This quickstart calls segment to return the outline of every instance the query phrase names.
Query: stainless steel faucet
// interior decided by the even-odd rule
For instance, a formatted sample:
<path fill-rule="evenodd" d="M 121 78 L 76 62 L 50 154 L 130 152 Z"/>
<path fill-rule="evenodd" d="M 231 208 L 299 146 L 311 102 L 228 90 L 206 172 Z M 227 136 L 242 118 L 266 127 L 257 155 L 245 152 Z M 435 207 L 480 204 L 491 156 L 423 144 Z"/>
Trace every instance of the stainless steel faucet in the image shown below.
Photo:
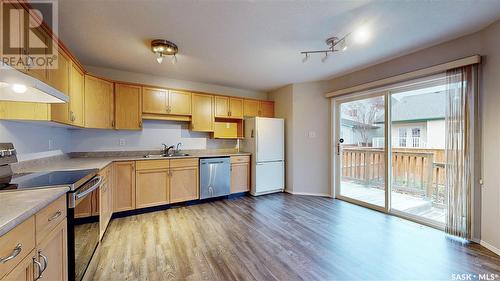
<path fill-rule="evenodd" d="M 162 143 L 163 148 L 162 149 L 162 155 L 167 156 L 169 156 L 169 151 L 172 149 L 174 149 L 174 146 L 173 145 L 169 146 L 165 145 L 167 144 Z"/>
<path fill-rule="evenodd" d="M 175 151 L 175 153 L 179 153 L 180 152 L 180 148 L 178 147 L 182 147 L 183 144 L 180 142 L 178 143 L 177 143 Z"/>

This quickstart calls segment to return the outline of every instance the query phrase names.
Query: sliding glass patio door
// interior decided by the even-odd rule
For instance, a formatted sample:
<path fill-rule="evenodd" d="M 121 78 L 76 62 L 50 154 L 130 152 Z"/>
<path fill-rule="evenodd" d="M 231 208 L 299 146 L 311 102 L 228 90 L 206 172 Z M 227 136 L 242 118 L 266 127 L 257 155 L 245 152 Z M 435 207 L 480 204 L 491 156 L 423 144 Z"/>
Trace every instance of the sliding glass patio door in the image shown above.
<path fill-rule="evenodd" d="M 445 147 L 445 121 L 446 101 L 445 96 L 446 82 L 443 75 L 437 75 L 402 85 L 398 85 L 377 93 L 335 98 L 332 104 L 334 115 L 334 143 L 335 147 L 334 164 L 334 178 L 335 196 L 340 199 L 400 216 L 442 229 L 445 223 L 446 197 L 445 184 L 446 180 Z"/>
<path fill-rule="evenodd" d="M 386 168 L 385 159 L 386 155 L 385 142 L 385 97 L 382 93 L 362 98 L 344 100 L 337 104 L 337 128 L 338 134 L 337 138 L 338 176 L 338 185 L 337 196 L 343 199 L 376 208 L 386 208 Z"/>

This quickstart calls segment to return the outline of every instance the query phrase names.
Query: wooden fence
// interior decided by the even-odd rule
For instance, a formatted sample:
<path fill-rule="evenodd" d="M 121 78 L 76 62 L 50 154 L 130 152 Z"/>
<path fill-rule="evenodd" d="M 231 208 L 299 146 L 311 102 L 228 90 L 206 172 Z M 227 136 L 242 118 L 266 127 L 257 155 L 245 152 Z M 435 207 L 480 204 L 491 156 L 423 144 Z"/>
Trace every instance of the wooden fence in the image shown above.
<path fill-rule="evenodd" d="M 436 204 L 444 204 L 444 182 L 445 178 L 444 159 L 444 149 L 395 148 L 392 152 L 392 186 L 393 190 L 425 197 L 430 198 Z M 383 186 L 385 170 L 384 159 L 384 150 L 379 148 L 359 147 L 350 146 L 342 148 L 342 177 L 345 178 L 364 182 L 366 184 L 372 184 L 376 186 Z"/>

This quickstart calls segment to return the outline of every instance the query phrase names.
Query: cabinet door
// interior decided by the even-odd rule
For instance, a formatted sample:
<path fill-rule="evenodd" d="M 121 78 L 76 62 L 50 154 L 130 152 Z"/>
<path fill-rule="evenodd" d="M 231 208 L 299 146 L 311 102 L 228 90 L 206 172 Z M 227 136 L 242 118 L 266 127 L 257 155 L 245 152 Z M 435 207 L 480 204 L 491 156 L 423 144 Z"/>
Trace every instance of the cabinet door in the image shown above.
<path fill-rule="evenodd" d="M 187 201 L 199 199 L 198 172 L 198 167 L 186 167 L 184 168 L 171 168 L 170 173 L 170 203 L 174 203 Z"/>
<path fill-rule="evenodd" d="M 258 116 L 259 112 L 259 101 L 255 100 L 246 100 L 245 98 L 243 105 L 243 115 L 246 117 L 253 117 Z"/>
<path fill-rule="evenodd" d="M 264 117 L 274 118 L 274 102 L 272 101 L 260 101 L 260 105 L 259 116 Z"/>
<path fill-rule="evenodd" d="M 192 111 L 191 126 L 191 130 L 195 131 L 206 132 L 213 132 L 214 121 L 213 104 L 213 96 L 209 95 L 197 94 L 192 94 Z"/>
<path fill-rule="evenodd" d="M 37 247 L 38 251 L 34 254 L 38 256 L 39 262 L 44 263 L 43 255 L 47 260 L 46 268 L 43 272 L 42 277 L 37 280 L 48 281 L 60 280 L 64 281 L 67 280 L 68 275 L 67 266 L 67 221 L 65 220 L 58 224 L 42 241 Z"/>
<path fill-rule="evenodd" d="M 34 250 L 27 256 L 3 279 L 1 280 L 12 281 L 33 281 L 35 273 L 34 268 L 34 264 L 33 259 L 35 256 L 35 250 Z"/>
<path fill-rule="evenodd" d="M 167 204 L 169 201 L 169 169 L 154 169 L 152 170 L 141 170 L 136 171 L 136 208 L 140 208 L 156 206 Z"/>
<path fill-rule="evenodd" d="M 233 193 L 246 192 L 250 190 L 250 167 L 249 163 L 239 163 L 235 164 L 231 164 L 231 189 L 230 187 L 231 193 Z"/>
<path fill-rule="evenodd" d="M 50 37 L 44 30 L 38 29 L 30 29 L 30 32 L 24 33 L 27 37 L 30 47 L 43 48 L 50 47 L 49 44 L 53 41 Z M 46 83 L 48 82 L 48 71 L 46 65 L 36 65 L 36 59 L 31 66 L 27 66 L 27 74 L 33 77 Z M 44 52 L 44 54 L 27 54 L 33 56 L 47 56 L 47 52 Z M 33 21 L 33 17 L 29 16 L 30 22 Z"/>
<path fill-rule="evenodd" d="M 77 65 L 71 62 L 70 72 L 69 97 L 70 95 L 69 108 L 69 119 L 72 124 L 78 126 L 84 126 L 84 75 Z"/>
<path fill-rule="evenodd" d="M 4 101 L 0 101 L 0 119 L 13 120 L 27 120 L 42 121 L 46 121 L 50 120 L 50 105 L 44 103 L 24 102 Z"/>
<path fill-rule="evenodd" d="M 143 87 L 142 98 L 142 113 L 161 114 L 167 114 L 168 98 L 168 91 L 164 89 L 151 88 Z"/>
<path fill-rule="evenodd" d="M 67 95 L 69 95 L 69 83 L 70 67 L 69 59 L 59 51 L 57 62 L 57 67 L 54 69 L 49 69 L 48 72 L 49 84 L 62 92 Z M 70 99 L 69 103 L 64 103 L 51 104 L 51 120 L 62 123 L 66 124 L 70 124 L 69 108 Z"/>
<path fill-rule="evenodd" d="M 85 96 L 84 100 L 85 104 L 85 127 L 92 128 L 99 128 L 106 129 L 113 128 L 113 83 L 101 79 L 93 76 L 85 75 Z"/>
<path fill-rule="evenodd" d="M 238 127 L 237 123 L 229 122 L 215 122 L 214 125 L 214 130 L 213 137 L 215 138 L 230 139 L 234 139 L 238 138 Z"/>
<path fill-rule="evenodd" d="M 186 92 L 180 91 L 169 90 L 169 94 L 168 96 L 169 98 L 168 103 L 169 101 L 169 106 L 168 108 L 169 114 L 176 115 L 191 115 L 191 109 L 192 97 L 190 92 Z"/>
<path fill-rule="evenodd" d="M 230 98 L 229 101 L 230 108 L 229 113 L 229 117 L 234 118 L 242 118 L 243 116 L 243 99 L 235 98 Z"/>
<path fill-rule="evenodd" d="M 58 57 L 56 63 L 57 63 L 57 67 L 48 70 L 48 83 L 55 88 L 67 95 L 69 91 L 69 72 L 70 60 L 64 52 L 59 48 L 58 53 Z"/>
<path fill-rule="evenodd" d="M 128 161 L 126 162 L 118 162 L 114 163 L 114 181 L 112 193 L 113 199 L 113 211 L 116 212 L 130 210 L 135 209 L 136 202 L 135 201 L 136 184 L 135 181 L 135 161 Z"/>
<path fill-rule="evenodd" d="M 141 87 L 139 86 L 123 84 L 115 83 L 115 129 L 139 130 L 142 126 L 141 101 Z"/>
<path fill-rule="evenodd" d="M 227 97 L 223 97 L 215 96 L 215 117 L 228 117 L 229 115 L 229 98 Z"/>
<path fill-rule="evenodd" d="M 110 209 L 113 207 L 108 204 L 110 203 L 109 199 L 111 195 L 111 187 L 109 183 L 109 178 L 105 183 L 103 180 L 103 183 L 100 188 L 99 193 L 100 198 L 99 201 L 101 202 L 100 207 L 99 225 L 100 227 L 100 237 L 102 238 L 103 235 L 106 229 L 109 222 L 110 216 Z"/>

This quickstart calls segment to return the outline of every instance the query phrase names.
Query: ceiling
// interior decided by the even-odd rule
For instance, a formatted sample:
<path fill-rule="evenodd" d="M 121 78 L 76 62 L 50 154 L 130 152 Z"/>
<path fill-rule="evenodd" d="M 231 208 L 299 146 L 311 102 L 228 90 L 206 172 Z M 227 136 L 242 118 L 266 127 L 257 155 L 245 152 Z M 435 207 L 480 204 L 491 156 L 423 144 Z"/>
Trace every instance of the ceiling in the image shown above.
<path fill-rule="evenodd" d="M 83 64 L 135 72 L 159 75 L 174 79 L 181 79 L 260 91 L 266 91 L 291 83 L 324 79 L 338 75 L 428 46 L 449 40 L 478 30 L 500 18 L 500 1 L 449 0 L 437 1 L 271 1 L 211 1 L 177 0 L 173 1 L 147 0 L 59 0 L 59 34 L 62 40 Z M 346 52 L 335 53 L 323 64 L 320 55 L 312 57 L 307 63 L 303 63 L 300 51 L 325 48 L 324 40 L 333 35 L 342 36 L 355 30 L 361 25 L 372 30 L 372 40 L 363 45 L 350 45 Z M 178 64 L 172 65 L 168 59 L 161 65 L 157 63 L 149 45 L 151 39 L 165 39 L 175 42 L 179 47 Z"/>

